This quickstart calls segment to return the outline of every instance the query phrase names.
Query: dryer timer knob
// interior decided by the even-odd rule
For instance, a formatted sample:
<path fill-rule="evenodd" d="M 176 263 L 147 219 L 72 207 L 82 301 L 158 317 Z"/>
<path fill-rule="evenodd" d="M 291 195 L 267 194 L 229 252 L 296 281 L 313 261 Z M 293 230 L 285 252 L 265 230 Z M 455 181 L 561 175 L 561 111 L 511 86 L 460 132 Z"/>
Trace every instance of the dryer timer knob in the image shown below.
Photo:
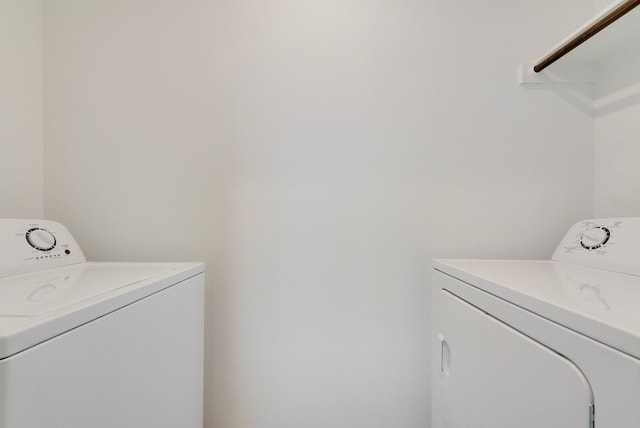
<path fill-rule="evenodd" d="M 27 231 L 25 237 L 30 246 L 37 250 L 42 251 L 49 251 L 55 248 L 56 244 L 56 238 L 52 233 L 45 229 L 39 227 L 35 227 Z"/>
<path fill-rule="evenodd" d="M 584 248 L 588 250 L 598 249 L 599 248 L 606 244 L 610 237 L 610 232 L 608 228 L 601 226 L 591 228 L 583 233 L 580 239 L 580 245 Z"/>

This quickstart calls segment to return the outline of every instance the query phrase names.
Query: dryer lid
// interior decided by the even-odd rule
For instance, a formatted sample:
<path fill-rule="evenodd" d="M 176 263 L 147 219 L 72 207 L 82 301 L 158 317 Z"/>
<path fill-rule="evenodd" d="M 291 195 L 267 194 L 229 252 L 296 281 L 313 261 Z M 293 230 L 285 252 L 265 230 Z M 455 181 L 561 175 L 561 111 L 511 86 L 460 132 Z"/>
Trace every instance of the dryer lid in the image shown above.
<path fill-rule="evenodd" d="M 550 261 L 486 260 L 469 260 L 435 259 L 434 268 L 515 305 L 628 354 L 640 359 L 640 277 L 597 269 Z"/>

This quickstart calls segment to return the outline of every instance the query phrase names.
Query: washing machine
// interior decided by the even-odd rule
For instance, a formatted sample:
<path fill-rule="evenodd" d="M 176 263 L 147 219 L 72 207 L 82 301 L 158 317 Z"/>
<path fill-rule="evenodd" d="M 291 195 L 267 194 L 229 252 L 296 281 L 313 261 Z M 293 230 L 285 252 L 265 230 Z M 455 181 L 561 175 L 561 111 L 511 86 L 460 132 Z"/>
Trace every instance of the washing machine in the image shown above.
<path fill-rule="evenodd" d="M 204 269 L 202 263 L 131 263 L 87 262 L 79 246 L 67 229 L 57 222 L 38 220 L 0 219 L 0 428 L 202 428 L 203 401 L 203 317 Z"/>
<path fill-rule="evenodd" d="M 482 260 L 434 259 L 432 286 L 432 428 L 640 428 L 640 238 L 640 218 L 614 218 L 582 221 L 572 226 L 560 243 L 550 260 Z"/>

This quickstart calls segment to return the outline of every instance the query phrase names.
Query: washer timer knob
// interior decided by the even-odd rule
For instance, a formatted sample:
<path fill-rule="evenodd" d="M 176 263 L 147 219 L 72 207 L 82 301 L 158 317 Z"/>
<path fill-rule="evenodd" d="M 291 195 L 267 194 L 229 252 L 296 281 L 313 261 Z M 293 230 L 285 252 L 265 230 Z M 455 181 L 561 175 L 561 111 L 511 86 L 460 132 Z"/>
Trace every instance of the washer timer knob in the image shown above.
<path fill-rule="evenodd" d="M 30 229 L 26 232 L 25 237 L 30 246 L 37 250 L 42 251 L 49 251 L 55 248 L 56 244 L 56 238 L 52 233 L 45 229 L 39 227 L 35 227 Z"/>
<path fill-rule="evenodd" d="M 606 244 L 610 237 L 610 232 L 608 228 L 601 226 L 591 228 L 583 233 L 580 239 L 580 245 L 584 248 L 588 250 L 592 250 L 597 249 L 601 247 Z"/>

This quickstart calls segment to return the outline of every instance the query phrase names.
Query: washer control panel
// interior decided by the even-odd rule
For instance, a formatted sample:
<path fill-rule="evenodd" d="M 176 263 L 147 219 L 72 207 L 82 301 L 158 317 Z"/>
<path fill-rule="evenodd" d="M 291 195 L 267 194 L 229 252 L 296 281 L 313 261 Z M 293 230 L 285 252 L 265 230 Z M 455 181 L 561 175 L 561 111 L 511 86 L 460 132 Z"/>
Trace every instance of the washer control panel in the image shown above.
<path fill-rule="evenodd" d="M 636 248 L 640 240 L 640 218 L 631 217 L 627 218 L 615 218 L 584 220 L 573 225 L 555 250 L 552 260 L 635 275 L 640 275 L 640 251 Z"/>
<path fill-rule="evenodd" d="M 55 221 L 44 220 L 0 219 L 0 277 L 58 267 L 85 262 L 86 260 L 79 246 L 66 227 Z"/>

